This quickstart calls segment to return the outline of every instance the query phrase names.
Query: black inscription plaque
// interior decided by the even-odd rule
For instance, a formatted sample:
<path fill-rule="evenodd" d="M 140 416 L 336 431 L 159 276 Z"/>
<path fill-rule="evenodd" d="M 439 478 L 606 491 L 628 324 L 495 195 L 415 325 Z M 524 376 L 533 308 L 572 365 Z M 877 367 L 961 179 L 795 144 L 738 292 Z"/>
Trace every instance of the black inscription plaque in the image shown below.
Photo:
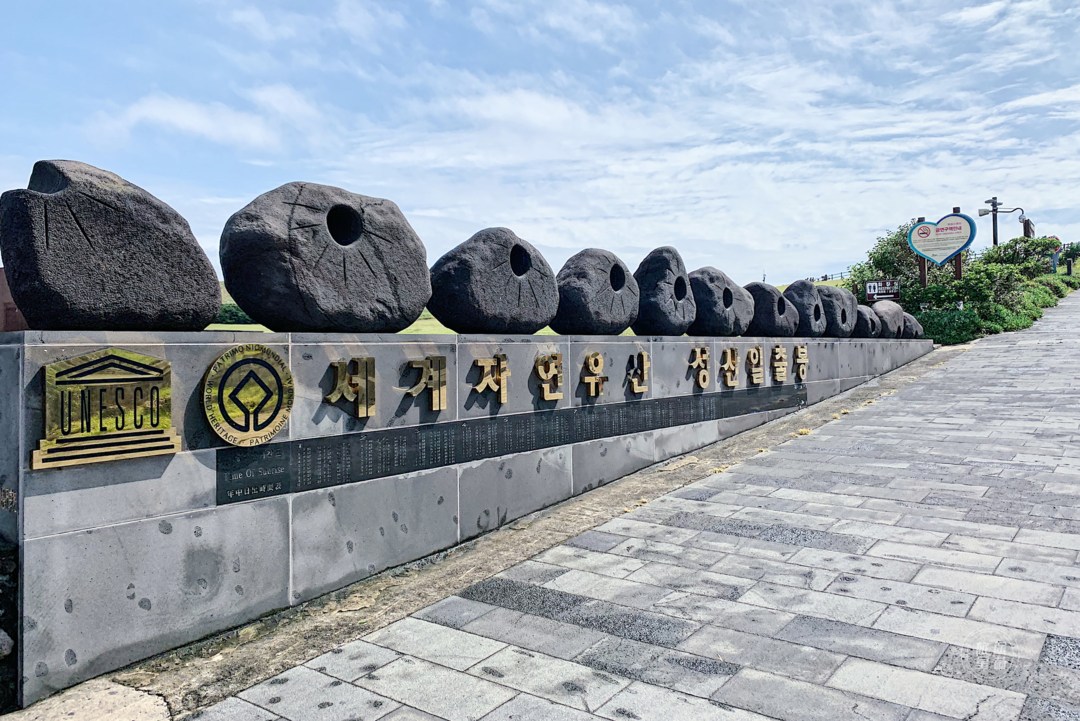
<path fill-rule="evenodd" d="M 806 387 L 786 385 L 537 412 L 446 422 L 407 428 L 395 428 L 269 444 L 252 448 L 229 447 L 217 450 L 217 503 L 221 505 L 362 481 L 510 454 L 766 411 L 800 407 L 806 403 Z"/>

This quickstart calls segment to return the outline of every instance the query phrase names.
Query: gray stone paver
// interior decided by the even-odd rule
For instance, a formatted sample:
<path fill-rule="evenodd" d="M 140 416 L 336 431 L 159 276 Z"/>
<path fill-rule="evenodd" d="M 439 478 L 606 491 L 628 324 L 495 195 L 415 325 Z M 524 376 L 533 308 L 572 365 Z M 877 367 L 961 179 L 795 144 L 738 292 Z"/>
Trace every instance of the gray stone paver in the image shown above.
<path fill-rule="evenodd" d="M 987 338 L 897 393 L 855 409 L 814 432 L 657 499 L 381 630 L 277 677 L 203 713 L 210 719 L 332 719 L 350 704 L 368 704 L 356 717 L 398 719 L 631 719 L 814 720 L 877 719 L 892 721 L 1080 719 L 1080 411 L 1080 382 L 1074 370 L 1080 324 L 1080 294 L 1075 294 L 1028 331 Z"/>

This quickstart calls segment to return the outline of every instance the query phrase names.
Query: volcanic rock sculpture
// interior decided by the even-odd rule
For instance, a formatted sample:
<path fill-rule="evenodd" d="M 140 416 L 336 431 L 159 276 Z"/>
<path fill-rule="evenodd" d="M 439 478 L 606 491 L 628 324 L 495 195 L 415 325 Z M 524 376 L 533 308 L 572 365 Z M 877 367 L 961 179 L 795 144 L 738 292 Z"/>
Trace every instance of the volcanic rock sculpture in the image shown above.
<path fill-rule="evenodd" d="M 798 314 L 799 322 L 795 335 L 801 337 L 818 337 L 824 334 L 827 326 L 820 297 L 817 288 L 812 281 L 805 280 L 797 280 L 788 286 L 784 291 L 784 295 L 792 306 L 794 306 Z"/>
<path fill-rule="evenodd" d="M 892 301 L 883 300 L 875 302 L 872 308 L 880 320 L 881 327 L 880 338 L 898 338 L 902 336 L 904 324 L 904 312 L 898 304 Z"/>
<path fill-rule="evenodd" d="M 870 307 L 863 305 L 857 305 L 857 320 L 851 337 L 862 338 L 878 338 L 881 332 L 881 323 L 876 313 Z"/>
<path fill-rule="evenodd" d="M 640 292 L 639 314 L 632 326 L 634 333 L 639 336 L 658 335 L 678 336 L 684 334 L 696 318 L 696 305 L 682 258 L 674 247 L 666 246 L 651 251 L 643 260 L 634 273 Z"/>
<path fill-rule="evenodd" d="M 704 267 L 692 272 L 688 275 L 696 307 L 696 318 L 687 331 L 689 335 L 713 336 L 738 336 L 743 334 L 754 318 L 754 300 L 750 292 L 735 283 L 721 271 L 711 267 Z"/>
<path fill-rule="evenodd" d="M 79 162 L 58 160 L 36 162 L 27 188 L 5 192 L 0 200 L 0 251 L 12 296 L 31 328 L 57 330 L 201 330 L 213 320 L 220 308 L 220 290 L 214 269 L 194 237 L 187 222 L 175 210 L 146 191 L 112 173 Z"/>
<path fill-rule="evenodd" d="M 817 287 L 826 323 L 824 336 L 836 338 L 846 338 L 852 336 L 858 317 L 857 309 L 858 305 L 857 299 L 853 293 L 847 289 L 833 286 L 822 285 Z"/>
<path fill-rule="evenodd" d="M 744 287 L 752 296 L 754 303 L 754 318 L 742 335 L 749 336 L 766 336 L 789 337 L 795 335 L 799 322 L 798 311 L 776 287 L 765 283 L 753 282 Z"/>
<path fill-rule="evenodd" d="M 261 195 L 229 219 L 221 236 L 220 255 L 226 287 L 238 305 L 253 319 L 277 332 L 394 332 L 406 328 L 418 318 L 431 294 L 425 247 L 395 203 L 315 183 L 292 182 Z"/>
<path fill-rule="evenodd" d="M 442 324 L 459 333 L 495 333 L 532 334 L 548 325 L 556 315 L 559 305 L 559 290 L 554 273 L 538 250 L 506 228 L 489 228 L 479 232 L 447 253 L 431 268 L 432 295 L 427 307 Z"/>
<path fill-rule="evenodd" d="M 903 315 L 903 329 L 900 337 L 907 339 L 914 339 L 921 338 L 924 332 L 920 322 L 910 314 L 905 312 Z"/>
<path fill-rule="evenodd" d="M 559 293 L 558 312 L 549 325 L 556 333 L 568 335 L 620 335 L 636 320 L 639 310 L 639 290 L 637 282 L 623 262 L 611 252 L 599 249 L 586 249 L 568 259 L 556 277 Z"/>

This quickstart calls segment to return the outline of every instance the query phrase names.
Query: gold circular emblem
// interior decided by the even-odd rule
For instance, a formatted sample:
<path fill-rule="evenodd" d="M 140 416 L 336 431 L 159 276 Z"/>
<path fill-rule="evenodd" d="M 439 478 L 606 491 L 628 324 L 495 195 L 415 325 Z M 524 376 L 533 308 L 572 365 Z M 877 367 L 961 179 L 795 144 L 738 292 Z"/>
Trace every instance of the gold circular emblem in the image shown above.
<path fill-rule="evenodd" d="M 294 398 L 294 384 L 288 366 L 276 352 L 260 344 L 245 344 L 229 349 L 210 366 L 204 379 L 202 402 L 207 420 L 217 435 L 229 443 L 238 446 L 256 446 L 271 440 L 284 426 L 290 414 Z"/>

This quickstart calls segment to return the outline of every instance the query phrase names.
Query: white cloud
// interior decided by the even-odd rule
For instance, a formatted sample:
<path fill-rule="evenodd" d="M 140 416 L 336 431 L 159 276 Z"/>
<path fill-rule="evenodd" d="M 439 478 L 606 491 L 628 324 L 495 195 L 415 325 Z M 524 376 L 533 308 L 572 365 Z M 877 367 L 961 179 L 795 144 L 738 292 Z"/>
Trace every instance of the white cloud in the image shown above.
<path fill-rule="evenodd" d="M 93 130 L 109 137 L 126 137 L 136 126 L 147 125 L 160 127 L 188 135 L 200 137 L 218 143 L 244 148 L 262 149 L 276 147 L 280 140 L 277 133 L 264 118 L 254 114 L 235 110 L 219 102 L 200 103 L 163 94 L 143 96 L 116 115 L 100 115 L 93 124 Z"/>

